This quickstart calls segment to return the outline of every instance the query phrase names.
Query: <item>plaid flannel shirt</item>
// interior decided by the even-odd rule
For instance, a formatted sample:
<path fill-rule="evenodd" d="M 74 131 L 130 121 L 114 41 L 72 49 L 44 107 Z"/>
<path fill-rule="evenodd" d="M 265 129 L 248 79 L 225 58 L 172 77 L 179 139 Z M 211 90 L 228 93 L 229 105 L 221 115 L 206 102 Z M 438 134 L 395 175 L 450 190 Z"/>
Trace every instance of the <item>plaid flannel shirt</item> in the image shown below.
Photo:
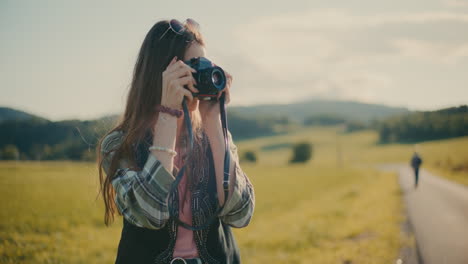
<path fill-rule="evenodd" d="M 119 166 L 111 182 L 116 193 L 115 202 L 120 213 L 131 223 L 137 226 L 152 229 L 159 229 L 163 227 L 169 219 L 168 204 L 168 194 L 172 183 L 175 179 L 174 175 L 168 171 L 152 153 L 149 153 L 148 157 L 141 171 L 138 171 L 130 169 L 127 161 L 123 159 L 119 161 Z M 229 140 L 231 155 L 231 162 L 235 162 L 234 178 L 234 188 L 229 194 L 225 206 L 218 216 L 220 220 L 233 227 L 241 228 L 248 225 L 254 212 L 255 200 L 254 190 L 250 181 L 239 165 L 237 147 L 233 142 L 231 133 L 228 131 Z M 101 147 L 101 153 L 103 156 L 103 169 L 108 175 L 110 165 L 115 149 L 120 145 L 124 135 L 122 131 L 113 131 L 104 138 Z"/>

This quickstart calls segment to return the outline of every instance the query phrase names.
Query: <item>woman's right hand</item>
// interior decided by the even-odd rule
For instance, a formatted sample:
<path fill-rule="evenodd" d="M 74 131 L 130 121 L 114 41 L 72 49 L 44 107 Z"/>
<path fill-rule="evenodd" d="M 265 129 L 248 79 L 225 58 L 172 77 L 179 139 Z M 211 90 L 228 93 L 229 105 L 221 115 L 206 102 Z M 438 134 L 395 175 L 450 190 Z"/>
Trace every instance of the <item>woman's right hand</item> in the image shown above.
<path fill-rule="evenodd" d="M 197 83 L 191 74 L 197 71 L 186 64 L 181 60 L 177 60 L 177 57 L 174 57 L 165 70 L 162 74 L 162 92 L 161 105 L 176 109 L 181 109 L 184 96 L 186 96 L 190 101 L 193 100 L 192 92 L 196 93 L 200 92 L 193 86 Z M 184 88 L 185 85 L 188 89 Z"/>

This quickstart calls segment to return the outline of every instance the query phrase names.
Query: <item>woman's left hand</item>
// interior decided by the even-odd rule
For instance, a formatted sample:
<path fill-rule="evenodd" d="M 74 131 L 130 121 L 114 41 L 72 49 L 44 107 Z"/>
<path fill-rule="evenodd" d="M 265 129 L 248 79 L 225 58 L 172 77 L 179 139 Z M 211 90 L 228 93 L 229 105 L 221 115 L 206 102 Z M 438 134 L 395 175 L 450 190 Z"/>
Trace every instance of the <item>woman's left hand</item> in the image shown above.
<path fill-rule="evenodd" d="M 201 117 L 204 120 L 212 120 L 214 116 L 215 117 L 220 115 L 219 100 L 219 99 L 223 92 L 225 93 L 225 104 L 227 105 L 230 101 L 230 90 L 232 82 L 232 75 L 225 71 L 226 79 L 226 85 L 224 89 L 219 92 L 218 93 L 217 98 L 218 100 L 208 101 L 203 100 L 199 100 L 199 109 Z"/>

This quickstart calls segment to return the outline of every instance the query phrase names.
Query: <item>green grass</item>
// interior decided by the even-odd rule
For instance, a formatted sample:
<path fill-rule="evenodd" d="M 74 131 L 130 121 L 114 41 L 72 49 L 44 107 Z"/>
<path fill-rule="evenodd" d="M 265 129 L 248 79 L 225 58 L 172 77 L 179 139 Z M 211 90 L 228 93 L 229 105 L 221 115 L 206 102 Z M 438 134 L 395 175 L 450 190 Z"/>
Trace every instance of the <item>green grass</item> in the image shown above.
<path fill-rule="evenodd" d="M 336 127 L 322 128 L 311 127 L 313 128 L 303 129 L 289 135 L 242 141 L 238 143 L 240 150 L 253 150 L 257 152 L 260 164 L 286 164 L 291 156 L 290 144 L 301 141 L 306 140 L 314 144 L 314 155 L 313 160 L 314 164 L 357 166 L 373 167 L 377 164 L 384 163 L 403 163 L 408 164 L 414 150 L 414 144 L 377 144 L 378 136 L 375 131 L 365 131 L 348 134 L 339 133 L 340 129 Z M 468 136 L 457 138 L 425 142 L 417 144 L 417 149 L 424 161 L 422 167 L 451 180 L 468 186 Z M 270 151 L 263 151 L 269 146 L 281 146 Z"/>
<path fill-rule="evenodd" d="M 306 165 L 280 166 L 248 165 L 243 167 L 254 182 L 257 200 L 255 214 L 248 228 L 235 230 L 245 263 L 264 263 L 269 262 L 294 263 L 333 263 L 344 260 L 351 260 L 360 263 L 372 263 L 374 259 L 387 263 L 395 260 L 403 238 L 398 227 L 402 219 L 400 198 L 395 175 L 359 169 Z M 2 163 L 0 171 L 0 192 L 4 201 L 0 215 L 0 263 L 113 263 L 121 227 L 120 217 L 110 229 L 102 224 L 102 206 L 100 200 L 94 201 L 97 183 L 92 165 L 88 163 Z"/>
<path fill-rule="evenodd" d="M 402 200 L 395 174 L 376 171 L 374 166 L 379 163 L 396 162 L 408 162 L 413 150 L 413 145 L 376 145 L 377 134 L 371 131 L 348 134 L 337 133 L 338 128 L 311 128 L 287 135 L 237 142 L 240 153 L 247 150 L 255 150 L 259 159 L 257 164 L 242 163 L 242 167 L 254 184 L 256 196 L 256 209 L 250 225 L 242 229 L 235 229 L 236 238 L 240 246 L 243 263 L 347 263 L 395 263 L 401 247 L 414 242 L 400 231 L 404 218 Z M 113 263 L 121 231 L 121 218 L 117 218 L 113 226 L 105 227 L 103 223 L 103 207 L 101 199 L 95 200 L 98 188 L 97 170 L 94 163 L 54 162 L 1 162 L 0 167 L 0 196 L 2 203 L 0 214 L 0 263 Z M 464 182 L 467 176 L 465 171 L 453 171 L 453 164 L 463 164 L 468 156 L 468 137 L 457 139 L 429 142 L 418 145 L 424 160 L 424 167 L 460 182 Z M 291 156 L 290 144 L 306 139 L 314 144 L 313 160 L 305 164 L 291 165 L 287 162 Z"/>
<path fill-rule="evenodd" d="M 55 162 L 40 163 L 28 162 L 5 162 L 0 164 L 0 193 L 2 201 L 2 207 L 0 211 L 0 263 L 111 263 L 120 233 L 118 224 L 111 228 L 105 228 L 102 222 L 102 202 L 94 200 L 97 193 L 97 175 L 93 164 L 87 163 Z"/>
<path fill-rule="evenodd" d="M 346 259 L 352 263 L 394 263 L 397 258 L 400 246 L 412 242 L 400 232 L 400 222 L 404 220 L 402 210 L 400 194 L 395 175 L 369 170 L 307 165 L 299 165 L 294 167 L 280 166 L 245 166 L 245 170 L 250 174 L 256 189 L 257 205 L 253 220 L 247 228 L 236 230 L 245 263 L 345 263 Z"/>

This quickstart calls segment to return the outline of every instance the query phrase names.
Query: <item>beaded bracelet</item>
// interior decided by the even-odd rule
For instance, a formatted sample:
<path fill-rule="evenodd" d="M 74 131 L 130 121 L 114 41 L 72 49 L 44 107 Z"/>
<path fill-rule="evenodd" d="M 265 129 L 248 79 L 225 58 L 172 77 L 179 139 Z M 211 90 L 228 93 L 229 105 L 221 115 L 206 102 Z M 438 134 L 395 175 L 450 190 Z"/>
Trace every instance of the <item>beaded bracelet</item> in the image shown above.
<path fill-rule="evenodd" d="M 178 109 L 174 109 L 166 106 L 161 105 L 157 105 L 156 107 L 156 111 L 167 113 L 178 118 L 182 116 L 183 115 L 183 111 Z"/>
<path fill-rule="evenodd" d="M 158 146 L 150 146 L 149 148 L 150 152 L 152 150 L 157 150 L 166 152 L 174 156 L 178 155 L 177 154 L 177 152 L 171 149 Z"/>

